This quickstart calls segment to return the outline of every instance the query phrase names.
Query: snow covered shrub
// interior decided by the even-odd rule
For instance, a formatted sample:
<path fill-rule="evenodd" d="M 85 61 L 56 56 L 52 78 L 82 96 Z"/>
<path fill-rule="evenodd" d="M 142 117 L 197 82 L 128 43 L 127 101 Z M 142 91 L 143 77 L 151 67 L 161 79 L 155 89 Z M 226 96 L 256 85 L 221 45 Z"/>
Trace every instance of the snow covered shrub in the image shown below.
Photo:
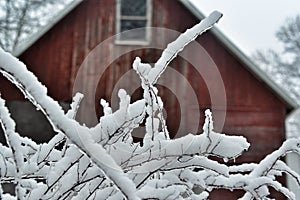
<path fill-rule="evenodd" d="M 289 139 L 277 150 L 257 164 L 247 164 L 228 166 L 207 158 L 211 155 L 227 160 L 234 159 L 250 146 L 246 139 L 240 136 L 230 136 L 214 132 L 211 112 L 208 109 L 205 113 L 206 118 L 203 127 L 203 133 L 199 135 L 188 134 L 182 138 L 170 139 L 167 127 L 162 112 L 163 104 L 155 84 L 168 65 L 184 47 L 219 20 L 221 13 L 214 12 L 198 24 L 181 35 L 165 49 L 154 67 L 142 62 L 140 58 L 135 59 L 133 66 L 141 80 L 142 87 L 144 91 L 143 99 L 130 104 L 130 97 L 125 90 L 120 90 L 118 94 L 120 101 L 118 110 L 113 112 L 109 105 L 105 100 L 100 101 L 104 109 L 104 114 L 97 125 L 91 128 L 81 125 L 74 119 L 83 96 L 79 94 L 75 95 L 69 111 L 65 113 L 56 101 L 47 95 L 47 91 L 32 73 L 26 69 L 25 65 L 8 53 L 0 49 L 0 71 L 4 76 L 18 87 L 29 101 L 46 116 L 53 128 L 57 133 L 48 143 L 38 144 L 30 139 L 19 135 L 15 130 L 15 124 L 11 117 L 3 99 L 0 99 L 0 120 L 8 146 L 0 145 L 0 199 L 79 199 L 169 199 L 207 199 L 210 191 L 214 189 L 223 188 L 231 190 L 239 189 L 245 191 L 245 195 L 240 199 L 268 199 L 269 187 L 273 187 L 291 199 L 295 199 L 294 195 L 286 188 L 276 181 L 275 176 L 280 175 L 284 172 L 294 177 L 299 185 L 300 177 L 279 159 L 287 153 L 292 152 L 300 153 L 300 139 Z M 146 132 L 143 141 L 143 145 L 134 142 L 131 133 L 145 120 Z M 8 183 L 14 184 L 15 194 L 7 193 L 2 187 Z"/>

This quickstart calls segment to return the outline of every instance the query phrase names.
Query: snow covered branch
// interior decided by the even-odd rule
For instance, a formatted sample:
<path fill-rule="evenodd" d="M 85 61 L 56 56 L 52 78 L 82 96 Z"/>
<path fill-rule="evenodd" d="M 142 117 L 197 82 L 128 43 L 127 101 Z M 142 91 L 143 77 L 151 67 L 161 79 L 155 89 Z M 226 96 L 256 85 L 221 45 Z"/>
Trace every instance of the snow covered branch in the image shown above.
<path fill-rule="evenodd" d="M 140 58 L 135 59 L 133 66 L 141 80 L 141 84 L 144 92 L 142 99 L 131 103 L 130 96 L 122 88 L 118 94 L 120 100 L 119 109 L 113 112 L 107 101 L 101 99 L 104 113 L 95 127 L 89 128 L 78 123 L 75 119 L 83 95 L 76 94 L 70 109 L 66 114 L 57 102 L 47 95 L 47 90 L 27 68 L 24 64 L 9 54 L 0 49 L 0 72 L 19 89 L 30 102 L 44 114 L 57 133 L 48 143 L 38 144 L 30 139 L 19 135 L 15 130 L 15 123 L 11 117 L 3 99 L 0 98 L 0 120 L 7 144 L 0 144 L 0 199 L 135 199 L 207 199 L 211 190 L 221 188 L 232 190 L 239 189 L 246 191 L 243 199 L 267 199 L 271 186 L 293 200 L 293 194 L 276 180 L 276 176 L 286 173 L 294 178 L 299 185 L 300 177 L 279 159 L 291 151 L 300 154 L 300 139 L 291 139 L 285 142 L 282 147 L 268 156 L 259 163 L 253 163 L 231 166 L 226 165 L 227 160 L 233 160 L 242 154 L 250 145 L 244 137 L 214 132 L 212 114 L 209 109 L 205 111 L 205 122 L 203 126 L 203 133 L 196 135 L 188 133 L 183 137 L 175 139 L 170 138 L 168 129 L 162 112 L 163 104 L 155 84 L 168 65 L 183 48 L 218 21 L 222 15 L 218 12 L 213 12 L 210 16 L 181 35 L 163 51 L 161 58 L 156 62 L 153 68 L 147 63 L 142 63 Z M 145 136 L 142 143 L 135 141 L 131 135 L 133 130 L 141 125 L 144 120 L 146 124 Z M 15 193 L 8 193 L 2 186 L 8 183 L 14 184 Z M 216 161 L 213 157 L 224 159 L 225 163 Z"/>

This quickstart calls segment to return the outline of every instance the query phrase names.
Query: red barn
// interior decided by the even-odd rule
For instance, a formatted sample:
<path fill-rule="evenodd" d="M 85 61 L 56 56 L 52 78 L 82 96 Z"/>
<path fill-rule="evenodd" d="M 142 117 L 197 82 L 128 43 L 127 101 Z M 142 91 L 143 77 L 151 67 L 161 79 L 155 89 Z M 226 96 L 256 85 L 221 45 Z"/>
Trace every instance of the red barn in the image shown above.
<path fill-rule="evenodd" d="M 92 96 L 92 101 L 82 103 L 89 109 L 101 116 L 101 107 L 98 106 L 100 98 L 114 99 L 112 94 L 124 78 L 122 86 L 133 89 L 133 100 L 142 96 L 139 88 L 134 88 L 138 80 L 131 72 L 132 62 L 136 56 L 141 57 L 143 62 L 154 63 L 159 57 L 164 47 L 178 36 L 178 32 L 182 32 L 196 24 L 205 16 L 187 0 L 142 0 L 138 1 L 130 0 L 123 1 L 85 0 L 76 0 L 55 17 L 50 23 L 18 48 L 14 54 L 28 66 L 48 89 L 49 95 L 62 103 L 69 103 L 75 90 L 87 92 Z M 284 124 L 287 114 L 298 105 L 228 39 L 216 27 L 197 38 L 197 43 L 189 45 L 170 65 L 170 69 L 159 87 L 159 93 L 163 100 L 166 108 L 167 120 L 171 134 L 175 137 L 192 130 L 188 127 L 195 127 L 194 132 L 200 131 L 203 123 L 203 111 L 207 108 L 212 108 L 214 115 L 217 130 L 227 133 L 246 136 L 251 144 L 251 148 L 237 162 L 245 161 L 249 162 L 261 160 L 264 156 L 280 146 L 285 137 L 285 129 Z M 1 79 L 1 86 L 2 96 L 11 102 L 12 111 L 16 116 L 21 115 L 26 106 L 20 102 L 22 96 L 6 81 Z M 94 123 L 93 115 L 87 111 L 81 111 L 79 117 L 81 121 L 89 125 Z M 222 199 L 235 199 L 237 194 L 227 193 L 228 197 Z M 36 132 L 48 128 L 42 127 L 38 128 L 34 125 Z M 122 32 L 136 28 L 134 32 Z M 193 114 L 200 114 L 199 120 Z M 32 131 L 32 126 L 27 129 Z M 37 118 L 31 117 L 31 121 Z"/>

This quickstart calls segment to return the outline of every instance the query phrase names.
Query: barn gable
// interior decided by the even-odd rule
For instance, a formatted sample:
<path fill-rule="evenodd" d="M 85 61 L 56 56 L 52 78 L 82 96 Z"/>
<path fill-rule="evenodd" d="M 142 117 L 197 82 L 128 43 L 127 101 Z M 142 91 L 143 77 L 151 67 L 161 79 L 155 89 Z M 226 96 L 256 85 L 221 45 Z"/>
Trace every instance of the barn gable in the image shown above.
<path fill-rule="evenodd" d="M 214 27 L 210 30 L 213 34 L 232 54 L 234 56 L 256 77 L 261 81 L 263 81 L 281 100 L 285 102 L 289 110 L 291 110 L 299 106 L 288 94 L 284 89 L 279 86 L 262 70 L 248 57 L 233 43 L 216 27 Z M 43 27 L 35 34 L 29 38 L 23 43 L 19 45 L 13 53 L 17 57 L 21 55 L 24 52 L 36 42 L 54 26 L 80 4 L 81 4 L 83 0 L 75 0 L 71 3 L 64 9 L 53 18 L 47 25 Z M 199 20 L 203 19 L 206 16 L 190 2 L 185 0 L 178 0 L 181 4 Z"/>
<path fill-rule="evenodd" d="M 271 79 L 269 75 L 260 68 L 247 56 L 230 40 L 216 27 L 212 27 L 211 31 L 221 43 L 223 43 L 226 48 L 251 72 L 252 72 L 255 77 L 264 82 L 277 94 L 279 98 L 285 102 L 289 107 L 291 109 L 297 108 L 299 106 L 298 103 L 293 100 L 285 90 L 278 85 Z M 204 18 L 205 17 L 191 2 L 183 0 L 179 0 L 191 13 L 200 20 Z"/>
<path fill-rule="evenodd" d="M 284 122 L 288 111 L 298 106 L 283 89 L 278 86 L 227 38 L 219 29 L 215 27 L 197 39 L 204 51 L 195 52 L 189 46 L 185 50 L 186 54 L 192 55 L 202 75 L 206 75 L 209 80 L 204 80 L 190 63 L 179 57 L 170 64 L 171 68 L 179 72 L 189 80 L 191 86 L 194 90 L 200 107 L 196 111 L 202 114 L 206 108 L 210 108 L 212 104 L 206 83 L 211 81 L 213 91 L 219 91 L 219 86 L 212 84 L 216 77 L 212 70 L 211 65 L 215 63 L 223 80 L 227 98 L 226 105 L 219 103 L 213 110 L 216 125 L 218 129 L 218 116 L 226 111 L 226 117 L 223 132 L 246 136 L 251 144 L 251 150 L 237 161 L 259 161 L 267 154 L 279 147 L 284 139 Z M 56 17 L 53 21 L 22 45 L 14 54 L 26 64 L 48 88 L 49 94 L 59 101 L 66 102 L 70 101 L 72 97 L 72 88 L 74 84 L 77 72 L 86 56 L 101 42 L 115 34 L 115 1 L 87 0 L 77 0 Z M 106 59 L 113 56 L 111 52 L 117 52 L 123 49 L 125 45 L 117 45 L 112 41 L 106 44 L 104 51 L 99 51 L 95 59 L 89 61 L 88 65 L 95 66 L 90 71 L 86 71 L 83 81 L 95 79 L 94 74 L 100 71 L 108 62 L 109 66 L 104 72 L 97 89 L 96 102 L 100 97 L 110 99 L 113 88 L 122 75 L 130 70 L 133 59 L 138 56 L 149 62 L 156 62 L 161 52 L 154 49 L 143 46 L 138 50 L 129 52 L 121 56 L 112 63 Z M 152 25 L 156 27 L 164 27 L 181 32 L 195 24 L 205 16 L 191 4 L 184 0 L 175 1 L 171 0 L 152 0 L 153 8 Z M 176 132 L 183 112 L 178 102 L 172 93 L 181 92 L 184 99 L 190 100 L 190 96 L 180 82 L 171 77 L 169 84 L 175 87 L 174 91 L 162 87 L 160 91 L 168 113 L 168 123 L 171 133 Z M 203 122 L 203 115 L 198 122 L 190 113 L 185 113 L 185 129 L 196 124 L 200 132 Z M 166 41 L 167 36 L 163 35 L 158 39 L 153 35 L 153 46 L 163 46 L 171 41 Z M 11 100 L 19 99 L 13 91 L 6 99 Z M 205 60 L 207 53 L 213 61 Z M 266 142 L 271 138 L 273 142 Z M 85 114 L 84 118 L 90 118 Z"/>
<path fill-rule="evenodd" d="M 59 101 L 70 101 L 77 71 L 84 59 L 97 44 L 115 34 L 115 1 L 100 1 L 92 0 L 84 1 L 76 0 L 48 25 L 48 26 L 28 40 L 28 43 L 23 44 L 15 54 L 30 67 L 30 68 L 48 88 L 49 94 Z M 296 107 L 295 102 L 262 71 L 215 27 L 210 32 L 206 33 L 197 40 L 204 48 L 218 67 L 225 85 L 227 100 L 227 112 L 226 123 L 232 125 L 226 126 L 228 130 L 238 134 L 244 131 L 246 134 L 252 132 L 252 127 L 262 121 L 270 121 L 268 126 L 263 128 L 260 132 L 280 132 L 282 136 L 284 129 L 282 121 L 287 111 Z M 204 17 L 194 6 L 187 1 L 162 1 L 152 0 L 153 8 L 152 25 L 156 27 L 164 27 L 181 32 L 195 24 Z M 145 49 L 123 55 L 116 61 L 106 70 L 107 74 L 100 85 L 98 91 L 105 91 L 104 94 L 100 92 L 97 96 L 109 99 L 114 85 L 122 75 L 131 68 L 132 60 L 136 55 L 152 60 L 146 60 L 152 62 L 156 61 L 160 53 L 149 49 Z M 190 80 L 193 89 L 197 91 L 197 96 L 202 110 L 211 106 L 210 97 L 204 78 L 195 76 L 196 71 L 180 58 L 170 64 Z M 202 72 L 212 74 L 208 65 L 199 59 L 199 67 Z M 112 42 L 105 47 L 114 51 L 118 51 L 124 46 L 116 45 Z M 166 104 L 178 109 L 178 102 L 168 97 Z M 104 64 L 107 59 L 97 60 L 89 63 L 96 66 Z M 152 39 L 155 45 L 159 43 L 166 45 L 169 41 Z M 100 57 L 111 57 L 110 52 L 99 52 Z M 173 111 L 170 115 L 179 117 L 180 113 Z M 6 99 L 16 99 L 15 93 Z M 225 105 L 218 105 L 221 113 Z M 240 128 L 236 125 L 241 123 L 245 123 Z M 87 80 L 94 79 L 90 74 Z M 200 52 L 195 57 L 201 58 Z M 185 19 L 184 23 L 180 23 L 181 19 Z M 188 47 L 186 51 L 191 54 L 196 52 L 189 52 Z M 212 91 L 219 91 L 217 87 Z M 178 124 L 174 122 L 174 127 Z M 244 117 L 236 118 L 243 115 Z"/>

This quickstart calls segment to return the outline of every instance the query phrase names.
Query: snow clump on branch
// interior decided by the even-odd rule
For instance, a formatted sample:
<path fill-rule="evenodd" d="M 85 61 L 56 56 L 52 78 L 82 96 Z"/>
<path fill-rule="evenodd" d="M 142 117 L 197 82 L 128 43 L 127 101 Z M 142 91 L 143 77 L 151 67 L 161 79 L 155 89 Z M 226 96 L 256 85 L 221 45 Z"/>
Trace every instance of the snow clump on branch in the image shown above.
<path fill-rule="evenodd" d="M 47 95 L 47 90 L 27 68 L 24 64 L 10 54 L 0 50 L 0 72 L 20 90 L 28 100 L 44 114 L 57 133 L 48 143 L 38 144 L 30 139 L 22 136 L 15 131 L 15 124 L 5 104 L 4 99 L 0 98 L 0 120 L 8 147 L 0 143 L 0 199 L 112 199 L 207 199 L 213 189 L 223 188 L 231 190 L 239 189 L 245 191 L 245 195 L 240 199 L 268 199 L 269 190 L 271 186 L 291 199 L 295 199 L 295 195 L 278 182 L 275 177 L 284 173 L 292 176 L 299 185 L 300 176 L 291 170 L 280 158 L 290 152 L 300 153 L 300 139 L 289 139 L 276 151 L 272 153 L 259 163 L 255 163 L 228 166 L 211 159 L 209 156 L 219 157 L 227 161 L 236 158 L 251 146 L 243 136 L 231 136 L 214 132 L 212 114 L 209 109 L 205 111 L 205 122 L 203 126 L 203 133 L 199 135 L 188 134 L 182 138 L 171 139 L 162 113 L 163 104 L 155 84 L 168 65 L 185 46 L 211 27 L 221 18 L 222 14 L 216 11 L 181 35 L 165 49 L 153 68 L 148 63 L 142 63 L 140 58 L 135 59 L 133 66 L 141 80 L 142 87 L 144 92 L 143 98 L 130 104 L 130 97 L 125 90 L 120 90 L 118 94 L 120 99 L 119 108 L 114 113 L 106 100 L 101 100 L 104 112 L 97 125 L 91 128 L 81 125 L 74 120 L 83 95 L 79 94 L 75 95 L 69 111 L 65 113 L 59 104 Z M 145 119 L 146 131 L 143 141 L 143 145 L 134 141 L 131 134 L 134 129 L 140 126 Z M 9 183 L 15 184 L 15 194 L 6 193 L 2 185 Z"/>

